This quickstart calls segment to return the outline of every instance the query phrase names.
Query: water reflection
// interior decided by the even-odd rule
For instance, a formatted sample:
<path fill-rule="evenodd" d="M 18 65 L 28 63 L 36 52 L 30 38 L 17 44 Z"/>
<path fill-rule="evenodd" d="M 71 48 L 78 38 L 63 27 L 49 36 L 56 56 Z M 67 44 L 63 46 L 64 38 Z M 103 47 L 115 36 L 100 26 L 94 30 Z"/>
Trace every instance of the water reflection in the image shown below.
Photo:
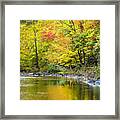
<path fill-rule="evenodd" d="M 77 81 L 73 79 L 68 79 L 61 77 L 40 77 L 38 78 L 25 78 L 20 81 L 21 86 L 20 89 L 20 99 L 23 100 L 99 100 L 100 98 L 100 88 L 98 86 L 94 87 L 90 86 L 87 84 L 80 81 Z"/>

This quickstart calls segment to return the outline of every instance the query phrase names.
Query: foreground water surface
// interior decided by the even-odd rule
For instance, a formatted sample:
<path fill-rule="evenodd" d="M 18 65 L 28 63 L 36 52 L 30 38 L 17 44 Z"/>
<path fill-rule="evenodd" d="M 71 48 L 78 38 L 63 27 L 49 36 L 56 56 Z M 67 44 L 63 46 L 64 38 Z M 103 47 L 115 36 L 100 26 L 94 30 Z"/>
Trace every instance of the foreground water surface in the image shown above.
<path fill-rule="evenodd" d="M 83 81 L 78 81 L 74 79 L 70 78 L 58 77 L 54 77 L 51 76 L 47 77 L 25 78 L 21 78 L 20 83 L 20 99 L 23 100 L 99 100 L 100 98 L 100 87 L 98 86 L 94 86 L 94 87 L 82 82 Z"/>

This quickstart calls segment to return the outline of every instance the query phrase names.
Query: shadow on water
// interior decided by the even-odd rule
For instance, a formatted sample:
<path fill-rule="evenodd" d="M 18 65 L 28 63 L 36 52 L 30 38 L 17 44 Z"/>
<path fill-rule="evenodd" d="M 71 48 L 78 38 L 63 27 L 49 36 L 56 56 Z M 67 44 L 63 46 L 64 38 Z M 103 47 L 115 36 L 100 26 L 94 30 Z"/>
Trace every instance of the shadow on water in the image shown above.
<path fill-rule="evenodd" d="M 99 100 L 100 98 L 100 87 L 96 86 L 96 87 L 89 86 L 89 85 L 80 81 L 78 81 L 74 79 L 70 79 L 62 77 L 53 77 L 49 76 L 49 77 L 30 78 L 25 78 L 20 81 L 20 99 L 23 100 Z"/>

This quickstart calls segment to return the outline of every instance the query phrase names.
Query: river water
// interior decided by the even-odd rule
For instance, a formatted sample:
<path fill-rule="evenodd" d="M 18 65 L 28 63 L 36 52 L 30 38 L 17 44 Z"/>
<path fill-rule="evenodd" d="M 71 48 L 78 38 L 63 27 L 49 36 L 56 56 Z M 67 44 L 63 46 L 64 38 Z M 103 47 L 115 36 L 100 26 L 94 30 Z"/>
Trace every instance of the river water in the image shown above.
<path fill-rule="evenodd" d="M 87 84 L 80 81 L 74 80 L 76 79 L 68 78 L 70 79 L 63 77 L 56 77 L 48 76 L 50 77 L 46 77 L 22 78 L 20 81 L 20 99 L 23 100 L 99 100 L 100 98 L 100 88 L 99 86 L 95 86 L 93 87 Z"/>

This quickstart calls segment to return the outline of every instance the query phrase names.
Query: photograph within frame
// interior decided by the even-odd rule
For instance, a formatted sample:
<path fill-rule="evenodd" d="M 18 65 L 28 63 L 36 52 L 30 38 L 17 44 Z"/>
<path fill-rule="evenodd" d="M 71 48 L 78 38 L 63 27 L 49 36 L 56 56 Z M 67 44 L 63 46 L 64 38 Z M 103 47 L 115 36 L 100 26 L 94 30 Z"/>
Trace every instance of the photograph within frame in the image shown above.
<path fill-rule="evenodd" d="M 20 84 L 21 82 L 20 91 L 20 99 L 23 100 L 100 100 L 100 20 L 21 20 L 20 23 Z"/>

